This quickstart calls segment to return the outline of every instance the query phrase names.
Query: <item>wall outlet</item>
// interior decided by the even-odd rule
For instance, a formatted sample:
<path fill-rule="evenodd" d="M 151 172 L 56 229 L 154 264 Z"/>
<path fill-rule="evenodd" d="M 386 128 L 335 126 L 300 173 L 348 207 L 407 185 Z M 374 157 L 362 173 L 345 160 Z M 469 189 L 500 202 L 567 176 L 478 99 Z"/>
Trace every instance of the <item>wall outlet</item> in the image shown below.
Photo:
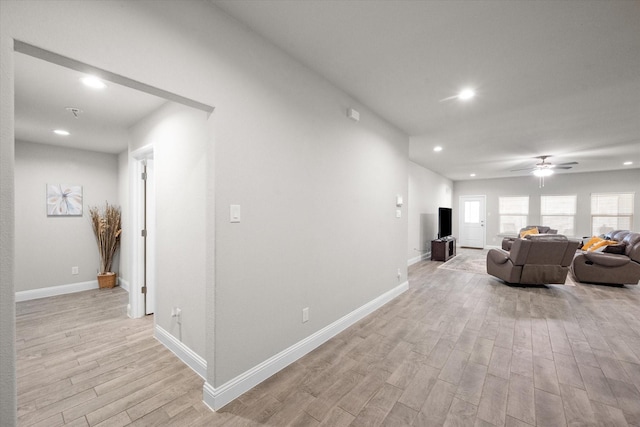
<path fill-rule="evenodd" d="M 78 275 L 79 273 L 79 267 L 77 266 L 75 266 L 71 268 L 71 274 L 74 275 Z"/>
<path fill-rule="evenodd" d="M 177 307 L 173 307 L 171 311 L 171 316 L 175 318 L 176 318 L 177 322 L 180 323 L 181 323 L 181 309 Z"/>
<path fill-rule="evenodd" d="M 398 269 L 397 272 L 397 277 L 398 279 L 401 278 L 402 274 L 400 269 Z"/>
<path fill-rule="evenodd" d="M 308 321 L 309 319 L 309 308 L 307 307 L 302 309 L 302 322 L 304 323 Z"/>

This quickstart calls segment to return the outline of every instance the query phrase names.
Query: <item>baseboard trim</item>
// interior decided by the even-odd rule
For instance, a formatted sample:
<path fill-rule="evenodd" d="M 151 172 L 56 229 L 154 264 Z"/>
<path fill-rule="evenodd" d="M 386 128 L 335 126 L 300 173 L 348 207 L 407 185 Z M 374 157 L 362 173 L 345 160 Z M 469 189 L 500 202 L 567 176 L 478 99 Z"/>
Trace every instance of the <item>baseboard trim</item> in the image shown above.
<path fill-rule="evenodd" d="M 412 258 L 408 260 L 407 266 L 410 266 L 419 262 L 421 262 L 425 260 L 429 260 L 431 255 L 430 251 L 425 253 L 419 256 Z"/>
<path fill-rule="evenodd" d="M 394 288 L 355 310 L 322 329 L 229 381 L 217 388 L 205 381 L 203 388 L 203 402 L 214 411 L 220 409 L 241 395 L 321 345 L 338 334 L 400 295 L 408 289 L 408 282 L 405 282 Z"/>
<path fill-rule="evenodd" d="M 156 324 L 154 328 L 154 337 L 160 342 L 180 359 L 184 363 L 203 379 L 206 380 L 207 366 L 207 362 L 187 346 L 161 327 Z"/>
<path fill-rule="evenodd" d="M 91 281 L 81 282 L 70 284 L 49 287 L 23 291 L 19 291 L 15 293 L 15 298 L 16 302 L 26 301 L 31 300 L 54 296 L 79 292 L 99 288 L 97 280 L 93 280 Z"/>

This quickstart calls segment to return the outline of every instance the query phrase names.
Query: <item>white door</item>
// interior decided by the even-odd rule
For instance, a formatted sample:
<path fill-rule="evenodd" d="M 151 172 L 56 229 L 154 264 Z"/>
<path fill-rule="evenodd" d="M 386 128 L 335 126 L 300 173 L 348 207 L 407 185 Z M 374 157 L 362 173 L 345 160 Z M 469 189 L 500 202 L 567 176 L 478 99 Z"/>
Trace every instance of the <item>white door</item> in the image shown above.
<path fill-rule="evenodd" d="M 156 225 L 155 180 L 155 171 L 153 157 L 153 146 L 149 145 L 137 150 L 131 153 L 130 164 L 130 190 L 131 222 L 130 226 L 131 234 L 131 272 L 132 283 L 130 285 L 130 310 L 129 315 L 135 319 L 155 312 L 155 239 Z"/>
<path fill-rule="evenodd" d="M 482 195 L 480 196 L 460 196 L 459 211 L 459 246 L 474 248 L 479 248 L 483 249 L 485 245 L 485 220 L 486 214 L 485 210 L 486 200 L 486 196 Z"/>
<path fill-rule="evenodd" d="M 155 255 L 156 233 L 155 219 L 156 215 L 155 202 L 155 184 L 154 163 L 152 158 L 147 160 L 146 169 L 146 189 L 145 194 L 146 210 L 146 236 L 145 249 L 145 274 L 146 278 L 145 283 L 146 288 L 145 299 L 145 314 L 153 314 L 155 311 Z"/>

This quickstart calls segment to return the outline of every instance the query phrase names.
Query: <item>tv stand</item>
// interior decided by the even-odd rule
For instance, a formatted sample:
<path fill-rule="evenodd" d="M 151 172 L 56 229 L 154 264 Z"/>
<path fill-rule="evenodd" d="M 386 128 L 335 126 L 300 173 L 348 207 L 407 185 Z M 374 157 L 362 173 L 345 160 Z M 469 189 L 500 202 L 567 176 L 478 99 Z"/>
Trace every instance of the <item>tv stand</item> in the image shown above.
<path fill-rule="evenodd" d="M 445 262 L 447 261 L 456 255 L 456 239 L 453 237 L 448 237 L 448 238 L 432 240 L 431 243 L 431 261 L 441 261 Z"/>

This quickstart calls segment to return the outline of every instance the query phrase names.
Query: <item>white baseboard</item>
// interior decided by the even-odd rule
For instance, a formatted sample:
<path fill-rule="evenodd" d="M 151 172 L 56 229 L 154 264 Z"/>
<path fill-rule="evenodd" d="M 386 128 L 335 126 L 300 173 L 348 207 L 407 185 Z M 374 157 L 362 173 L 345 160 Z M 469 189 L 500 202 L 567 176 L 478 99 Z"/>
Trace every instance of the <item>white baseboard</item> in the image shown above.
<path fill-rule="evenodd" d="M 15 292 L 15 298 L 16 302 L 24 301 L 42 298 L 60 295 L 78 292 L 100 288 L 96 279 L 91 281 L 81 282 L 70 284 L 49 287 L 23 291 Z"/>
<path fill-rule="evenodd" d="M 206 381 L 207 367 L 207 362 L 200 356 L 164 329 L 156 324 L 154 330 L 154 336 L 159 341 L 202 378 Z"/>
<path fill-rule="evenodd" d="M 419 256 L 412 258 L 408 260 L 407 266 L 410 266 L 419 262 L 430 259 L 431 253 L 429 252 L 427 252 Z"/>
<path fill-rule="evenodd" d="M 214 410 L 218 410 L 244 393 L 318 347 L 336 335 L 400 295 L 408 289 L 408 282 L 405 282 L 357 309 L 317 332 L 268 359 L 217 388 L 205 381 L 203 388 L 203 397 L 204 403 Z"/>

